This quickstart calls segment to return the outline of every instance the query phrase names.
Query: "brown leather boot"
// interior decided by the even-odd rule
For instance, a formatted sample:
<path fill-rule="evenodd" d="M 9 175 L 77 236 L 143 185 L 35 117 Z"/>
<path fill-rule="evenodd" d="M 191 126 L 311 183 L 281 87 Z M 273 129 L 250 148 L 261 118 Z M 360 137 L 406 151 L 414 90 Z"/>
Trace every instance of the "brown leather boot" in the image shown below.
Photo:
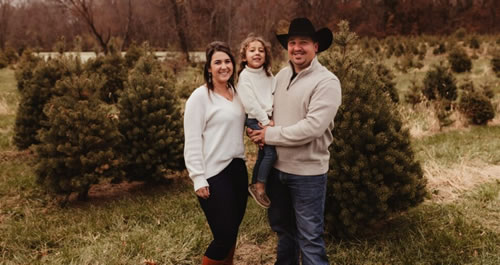
<path fill-rule="evenodd" d="M 203 256 L 202 261 L 202 265 L 226 265 L 225 260 L 214 260 L 209 258 L 205 256 Z"/>
<path fill-rule="evenodd" d="M 223 264 L 226 265 L 233 265 L 233 262 L 235 250 L 235 246 L 233 246 L 233 247 L 230 251 Z"/>

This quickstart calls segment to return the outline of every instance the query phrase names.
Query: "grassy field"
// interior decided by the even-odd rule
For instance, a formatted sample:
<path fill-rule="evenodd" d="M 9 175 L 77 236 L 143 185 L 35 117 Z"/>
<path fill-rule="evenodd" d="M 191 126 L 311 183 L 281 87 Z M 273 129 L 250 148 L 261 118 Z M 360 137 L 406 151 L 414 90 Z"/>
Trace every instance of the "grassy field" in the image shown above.
<path fill-rule="evenodd" d="M 46 193 L 37 186 L 33 168 L 33 157 L 29 153 L 16 151 L 11 142 L 16 106 L 18 98 L 13 71 L 9 69 L 0 69 L 0 264 L 199 264 L 201 256 L 211 238 L 210 232 L 187 177 L 178 178 L 171 185 L 151 187 L 138 182 L 117 184 L 104 183 L 91 189 L 89 202 L 73 201 L 62 207 L 57 199 Z M 332 264 L 500 264 L 500 159 L 500 126 L 496 122 L 487 127 L 456 128 L 443 132 L 433 131 L 425 112 L 405 110 L 408 126 L 425 132 L 414 137 L 414 147 L 429 182 L 430 197 L 421 205 L 400 216 L 395 216 L 370 237 L 345 241 L 327 237 L 327 252 Z M 276 238 L 268 226 L 265 212 L 250 200 L 241 228 L 236 255 L 236 264 L 274 264 Z M 413 73 L 398 73 L 396 81 L 400 92 Z M 478 61 L 470 75 L 474 76 L 486 62 Z M 249 146 L 250 154 L 256 150 Z"/>

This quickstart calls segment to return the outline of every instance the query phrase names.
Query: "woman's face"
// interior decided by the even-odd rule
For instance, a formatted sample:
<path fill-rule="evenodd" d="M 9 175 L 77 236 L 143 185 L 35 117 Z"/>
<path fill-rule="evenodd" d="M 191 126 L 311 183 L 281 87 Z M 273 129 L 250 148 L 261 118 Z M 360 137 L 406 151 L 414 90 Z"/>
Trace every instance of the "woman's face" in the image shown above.
<path fill-rule="evenodd" d="M 224 52 L 216 51 L 212 56 L 210 64 L 210 68 L 208 70 L 212 75 L 213 83 L 226 83 L 231 77 L 233 72 L 234 66 L 229 55 Z"/>

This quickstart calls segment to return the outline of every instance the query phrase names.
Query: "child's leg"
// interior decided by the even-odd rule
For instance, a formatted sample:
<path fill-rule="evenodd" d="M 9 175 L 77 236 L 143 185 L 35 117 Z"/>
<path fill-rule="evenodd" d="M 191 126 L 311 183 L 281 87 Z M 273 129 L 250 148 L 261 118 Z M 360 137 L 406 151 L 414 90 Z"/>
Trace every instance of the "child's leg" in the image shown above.
<path fill-rule="evenodd" d="M 260 162 L 258 172 L 257 181 L 265 184 L 270 173 L 273 167 L 277 157 L 276 151 L 274 146 L 270 145 L 264 145 L 263 149 L 262 150 L 263 156 Z"/>
<path fill-rule="evenodd" d="M 261 162 L 264 156 L 264 150 L 259 148 L 258 151 L 256 162 L 253 169 L 252 176 L 252 184 L 255 184 L 258 180 L 259 170 Z M 261 130 L 260 126 L 258 124 L 258 120 L 255 119 L 251 119 L 247 118 L 246 121 L 246 126 L 251 129 L 254 130 Z"/>

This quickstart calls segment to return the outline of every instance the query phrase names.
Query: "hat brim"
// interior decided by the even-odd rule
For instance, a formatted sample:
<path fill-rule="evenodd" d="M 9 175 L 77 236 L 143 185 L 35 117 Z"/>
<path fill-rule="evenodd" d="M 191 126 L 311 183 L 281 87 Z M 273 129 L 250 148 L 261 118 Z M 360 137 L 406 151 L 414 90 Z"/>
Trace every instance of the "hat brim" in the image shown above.
<path fill-rule="evenodd" d="M 288 49 L 288 40 L 290 36 L 307 36 L 311 37 L 314 41 L 318 42 L 318 51 L 317 53 L 324 51 L 330 47 L 332 43 L 333 39 L 333 33 L 327 28 L 323 28 L 312 34 L 314 35 L 304 33 L 304 34 L 297 33 L 291 34 L 277 34 L 276 36 L 279 42 L 282 46 L 284 49 Z"/>

